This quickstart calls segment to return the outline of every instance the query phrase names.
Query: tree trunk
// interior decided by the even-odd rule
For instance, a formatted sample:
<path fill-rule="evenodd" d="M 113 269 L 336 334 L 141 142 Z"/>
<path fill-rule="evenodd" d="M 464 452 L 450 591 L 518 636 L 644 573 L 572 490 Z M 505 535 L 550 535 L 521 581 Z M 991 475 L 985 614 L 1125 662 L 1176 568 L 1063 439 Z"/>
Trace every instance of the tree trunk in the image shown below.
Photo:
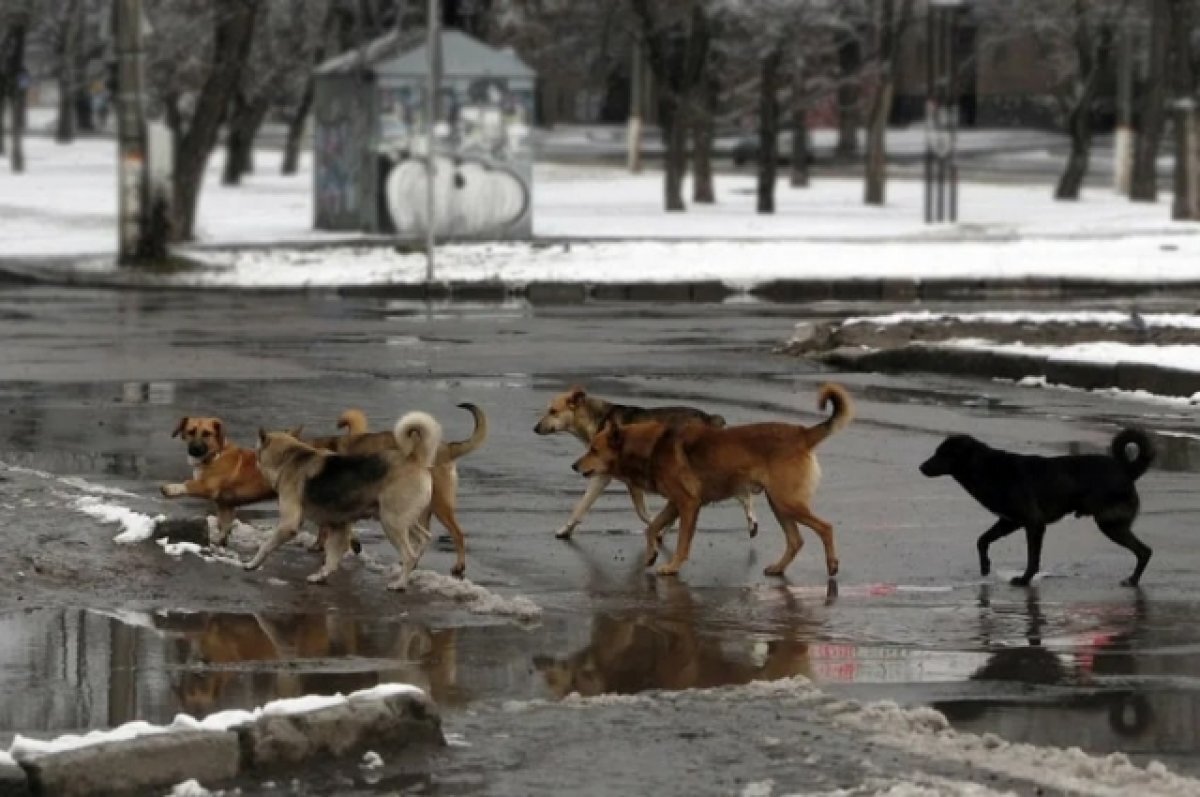
<path fill-rule="evenodd" d="M 693 202 L 711 204 L 715 203 L 715 193 L 712 170 L 712 152 L 720 100 L 720 77 L 723 67 L 715 51 L 704 60 L 698 88 L 699 109 L 693 124 Z M 708 50 L 709 44 L 708 38 L 714 37 L 714 31 L 719 25 L 719 18 L 711 27 L 707 25 L 693 26 L 693 37 L 705 37 L 704 41 L 696 42 L 692 46 Z M 719 31 L 715 34 L 719 39 Z"/>
<path fill-rule="evenodd" d="M 67 0 L 63 25 L 64 25 L 61 48 L 58 54 L 58 87 L 59 91 L 58 114 L 55 139 L 60 143 L 69 143 L 74 140 L 76 133 L 76 120 L 74 102 L 77 81 L 78 53 L 78 45 L 80 33 L 82 5 L 81 0 Z"/>
<path fill-rule="evenodd" d="M 1091 101 L 1090 92 L 1085 92 L 1085 100 L 1072 109 L 1068 123 L 1068 130 L 1071 147 L 1066 167 L 1056 187 L 1055 200 L 1078 200 L 1083 182 L 1086 176 L 1089 162 L 1091 141 L 1090 111 Z"/>
<path fill-rule="evenodd" d="M 11 24 L 9 62 L 7 73 L 12 110 L 12 118 L 11 131 L 12 137 L 10 161 L 13 172 L 22 173 L 25 169 L 25 160 L 23 146 L 28 78 L 25 72 L 25 43 L 28 21 L 27 12 L 19 12 Z"/>
<path fill-rule="evenodd" d="M 1130 198 L 1134 201 L 1154 202 L 1157 198 L 1157 176 L 1156 163 L 1165 119 L 1166 103 L 1167 67 L 1171 41 L 1170 4 L 1172 0 L 1149 0 L 1151 16 L 1147 84 L 1142 96 L 1138 131 L 1136 136 Z"/>
<path fill-rule="evenodd" d="M 228 185 L 240 185 L 243 176 L 253 172 L 253 147 L 256 136 L 265 118 L 269 105 L 268 99 L 264 96 L 248 102 L 238 94 L 233 101 L 227 124 L 226 159 L 221 183 Z"/>
<path fill-rule="evenodd" d="M 775 212 L 774 196 L 777 168 L 777 145 L 779 133 L 778 110 L 779 75 L 782 59 L 782 48 L 776 45 L 767 54 L 761 63 L 759 121 L 759 146 L 757 200 L 757 213 L 768 214 Z"/>
<path fill-rule="evenodd" d="M 894 88 L 890 74 L 881 76 L 872 97 L 867 126 L 864 202 L 871 205 L 883 205 L 886 200 L 886 130 L 891 108 Z"/>
<path fill-rule="evenodd" d="M 216 143 L 221 123 L 249 54 L 257 14 L 254 4 L 233 0 L 213 0 L 214 45 L 212 64 L 198 97 L 190 125 L 180 140 L 175 168 L 172 235 L 175 240 L 189 240 L 193 239 L 197 204 L 208 159 Z"/>
<path fill-rule="evenodd" d="M 6 155 L 6 118 L 8 106 L 8 95 L 9 83 L 6 72 L 0 70 L 0 156 Z M 3 56 L 3 49 L 0 47 L 0 56 Z M 0 40 L 0 44 L 4 43 Z"/>
<path fill-rule="evenodd" d="M 1175 138 L 1174 187 L 1172 209 L 1172 218 L 1176 220 L 1196 220 L 1196 195 L 1200 188 L 1192 182 L 1197 178 L 1192 171 L 1192 138 L 1195 132 L 1196 77 L 1192 61 L 1191 42 L 1194 20 L 1192 5 L 1188 0 L 1172 0 L 1172 17 L 1171 22 L 1173 55 L 1172 86 L 1176 104 L 1174 132 Z"/>
<path fill-rule="evenodd" d="M 686 164 L 686 136 L 687 128 L 682 105 L 664 92 L 659 102 L 660 114 L 660 123 L 665 141 L 664 166 L 664 208 L 670 212 L 680 212 L 686 210 L 683 198 L 682 187 Z"/>
<path fill-rule="evenodd" d="M 838 132 L 835 155 L 839 160 L 850 160 L 858 155 L 858 145 L 857 134 L 860 123 L 860 87 L 862 60 L 861 46 L 856 32 L 848 32 L 838 45 L 837 50 L 839 81 L 837 92 L 838 114 Z"/>
<path fill-rule="evenodd" d="M 300 153 L 303 136 L 314 98 L 314 85 L 311 74 L 306 82 L 305 88 L 299 104 L 293 117 L 289 120 L 281 170 L 282 175 L 293 175 L 297 173 L 299 168 Z"/>
<path fill-rule="evenodd" d="M 792 187 L 808 187 L 810 181 L 809 162 L 809 146 L 807 124 L 807 99 L 805 91 L 806 81 L 802 66 L 798 68 L 793 77 L 792 102 L 792 129 L 793 133 L 791 153 L 791 168 L 790 183 Z"/>

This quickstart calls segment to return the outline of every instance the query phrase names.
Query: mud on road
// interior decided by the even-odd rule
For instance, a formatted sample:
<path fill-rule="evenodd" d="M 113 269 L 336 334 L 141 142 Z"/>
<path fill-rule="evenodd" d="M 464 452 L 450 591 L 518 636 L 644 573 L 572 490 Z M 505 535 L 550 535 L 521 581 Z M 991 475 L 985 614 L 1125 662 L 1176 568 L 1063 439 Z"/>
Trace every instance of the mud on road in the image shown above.
<path fill-rule="evenodd" d="M 1200 430 L 1190 412 L 1176 407 L 946 378 L 835 374 L 775 353 L 799 319 L 796 308 L 764 305 L 589 305 L 560 309 L 511 304 L 449 305 L 313 296 L 129 293 L 21 288 L 0 290 L 0 554 L 0 625 L 0 733 L 46 734 L 258 704 L 277 697 L 402 680 L 427 688 L 446 713 L 446 730 L 462 740 L 433 762 L 397 764 L 370 783 L 355 769 L 322 769 L 304 779 L 313 793 L 414 787 L 437 793 L 548 793 L 565 787 L 564 763 L 589 761 L 600 774 L 590 793 L 628 792 L 632 738 L 649 738 L 664 791 L 730 793 L 769 779 L 775 789 L 858 787 L 918 770 L 931 778 L 969 779 L 964 763 L 871 756 L 855 745 L 852 760 L 787 747 L 804 728 L 818 734 L 800 707 L 782 711 L 779 696 L 745 694 L 716 710 L 702 699 L 598 706 L 595 715 L 553 703 L 564 696 L 643 695 L 810 677 L 827 696 L 938 707 L 957 728 L 1013 741 L 1112 752 L 1198 774 L 1195 574 L 1200 564 L 1194 537 Z M 413 407 L 435 412 L 452 438 L 471 430 L 460 401 L 475 401 L 490 415 L 490 440 L 460 464 L 459 517 L 469 536 L 468 578 L 496 600 L 464 604 L 435 575 L 404 596 L 383 590 L 395 555 L 372 523 L 360 524 L 365 550 L 324 587 L 303 582 L 318 563 L 301 545 L 288 545 L 255 574 L 189 553 L 171 557 L 157 544 L 116 545 L 117 525 L 97 518 L 97 505 L 190 521 L 205 515 L 202 503 L 161 499 L 157 484 L 188 476 L 182 449 L 169 435 L 181 414 L 216 414 L 247 445 L 260 425 L 326 431 L 346 406 L 360 406 L 380 427 Z M 569 544 L 552 538 L 585 486 L 568 466 L 580 451 L 574 440 L 534 436 L 531 428 L 551 395 L 577 381 L 601 395 L 635 403 L 692 403 L 738 422 L 785 418 L 816 421 L 815 390 L 828 377 L 843 382 L 858 401 L 859 419 L 820 449 L 824 478 L 815 507 L 836 526 L 843 570 L 832 590 L 812 537 L 783 581 L 761 575 L 784 543 L 761 498 L 762 532 L 750 542 L 737 504 L 706 509 L 691 559 L 679 580 L 658 580 L 640 568 L 641 532 L 626 495 L 610 489 Z M 915 467 L 947 432 L 968 431 L 1002 447 L 1049 453 L 1102 450 L 1119 424 L 1137 421 L 1155 432 L 1162 456 L 1143 482 L 1139 534 L 1156 550 L 1140 591 L 1117 586 L 1133 562 L 1085 521 L 1065 521 L 1049 531 L 1044 576 L 1030 591 L 1008 586 L 1005 577 L 1022 568 L 1025 548 L 1015 536 L 994 548 L 997 576 L 982 580 L 975 569 L 974 538 L 991 522 L 953 483 L 921 479 Z M 233 550 L 244 558 L 275 517 L 270 504 L 244 512 Z M 735 737 L 761 752 L 722 758 L 722 780 L 709 781 L 703 752 Z M 441 543 L 421 563 L 431 574 L 448 574 L 453 552 Z M 887 309 L 828 304 L 805 308 L 812 319 Z M 495 612 L 521 596 L 542 609 L 533 621 Z M 1023 793 L 1045 783 L 1009 773 L 992 783 Z M 762 746 L 745 728 L 786 743 Z M 558 744 L 564 757 L 534 754 Z"/>

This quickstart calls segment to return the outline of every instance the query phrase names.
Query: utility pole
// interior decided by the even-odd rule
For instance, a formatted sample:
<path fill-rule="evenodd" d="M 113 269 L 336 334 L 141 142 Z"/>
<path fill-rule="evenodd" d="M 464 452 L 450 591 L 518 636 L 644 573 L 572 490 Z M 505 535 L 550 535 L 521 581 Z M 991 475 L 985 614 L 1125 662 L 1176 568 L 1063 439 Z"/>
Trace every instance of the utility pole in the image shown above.
<path fill-rule="evenodd" d="M 958 101 L 958 63 L 956 41 L 957 19 L 963 0 L 931 0 L 927 12 L 926 43 L 926 72 L 927 88 L 926 111 L 926 148 L 924 161 L 925 193 L 924 214 L 926 223 L 957 221 L 958 199 L 958 179 L 956 157 L 956 138 L 959 114 Z"/>
<path fill-rule="evenodd" d="M 644 104 L 644 56 L 640 42 L 635 40 L 632 55 L 630 92 L 630 111 L 627 138 L 627 164 L 630 173 L 639 173 L 641 168 L 642 115 Z"/>
<path fill-rule="evenodd" d="M 113 6 L 117 64 L 116 112 L 118 152 L 118 191 L 119 263 L 127 266 L 140 258 L 146 220 L 146 162 L 147 158 L 142 33 L 143 13 L 141 0 L 115 0 Z"/>
<path fill-rule="evenodd" d="M 427 77 L 426 98 L 427 133 L 426 142 L 426 174 L 427 184 L 426 207 L 427 212 L 425 244 L 427 260 L 426 283 L 431 285 L 435 277 L 436 177 L 436 129 L 440 115 L 439 108 L 439 99 L 441 63 L 440 52 L 440 10 L 438 0 L 429 0 L 428 5 Z"/>

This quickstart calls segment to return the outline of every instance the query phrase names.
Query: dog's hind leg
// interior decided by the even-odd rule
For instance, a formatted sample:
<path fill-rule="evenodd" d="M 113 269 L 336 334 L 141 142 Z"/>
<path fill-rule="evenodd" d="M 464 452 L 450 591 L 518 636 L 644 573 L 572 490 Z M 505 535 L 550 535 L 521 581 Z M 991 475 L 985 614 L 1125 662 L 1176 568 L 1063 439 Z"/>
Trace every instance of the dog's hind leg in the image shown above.
<path fill-rule="evenodd" d="M 1123 586 L 1137 586 L 1144 571 L 1152 555 L 1152 549 L 1135 536 L 1130 527 L 1132 521 L 1124 519 L 1103 519 L 1097 516 L 1096 521 L 1101 531 L 1112 541 L 1132 552 L 1138 558 L 1133 574 L 1121 582 Z"/>
<path fill-rule="evenodd" d="M 976 543 L 980 566 L 981 575 L 986 576 L 990 574 L 991 568 L 991 562 L 989 554 L 990 545 L 996 541 L 1011 534 L 1020 528 L 1020 524 L 1001 518 L 990 529 L 979 537 Z"/>
<path fill-rule="evenodd" d="M 757 535 L 759 524 L 754 508 L 752 492 L 744 492 L 735 496 L 742 506 L 747 521 L 749 538 L 753 538 Z"/>
<path fill-rule="evenodd" d="M 554 533 L 557 539 L 568 539 L 603 491 L 611 481 L 613 477 L 603 474 L 596 474 L 591 477 L 587 490 L 574 509 L 567 523 Z"/>
<path fill-rule="evenodd" d="M 786 540 L 786 549 L 779 561 L 769 566 L 764 570 L 764 574 L 772 576 L 782 575 L 787 567 L 803 547 L 804 541 L 799 531 L 798 522 L 786 513 L 768 496 L 769 505 L 784 533 Z"/>
<path fill-rule="evenodd" d="M 341 560 L 350 548 L 351 528 L 348 524 L 324 527 L 325 535 L 324 545 L 325 557 L 323 566 L 306 579 L 311 583 L 325 583 L 328 577 L 338 570 Z"/>
<path fill-rule="evenodd" d="M 454 544 L 456 553 L 456 559 L 451 571 L 452 575 L 459 578 L 464 577 L 466 566 L 466 549 L 464 532 L 457 522 L 453 500 L 442 494 L 438 491 L 434 491 L 429 510 L 449 532 Z M 428 513 L 422 519 L 421 525 L 428 529 L 429 525 Z"/>
<path fill-rule="evenodd" d="M 1025 572 L 1020 576 L 1012 578 L 1011 583 L 1017 586 L 1028 586 L 1034 577 L 1040 569 L 1040 560 L 1045 530 L 1045 525 L 1041 523 L 1030 522 L 1025 525 L 1027 544 L 1027 564 Z"/>

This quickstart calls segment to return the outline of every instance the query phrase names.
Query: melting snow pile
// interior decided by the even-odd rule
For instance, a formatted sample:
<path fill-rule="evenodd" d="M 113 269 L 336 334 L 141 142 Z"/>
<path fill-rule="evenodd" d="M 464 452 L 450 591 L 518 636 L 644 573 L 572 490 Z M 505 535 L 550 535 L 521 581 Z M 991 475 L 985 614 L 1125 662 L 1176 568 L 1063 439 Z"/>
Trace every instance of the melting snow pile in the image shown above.
<path fill-rule="evenodd" d="M 1087 324 L 1105 326 L 1130 326 L 1135 323 L 1131 314 L 1117 311 L 984 311 L 957 313 L 941 313 L 929 311 L 913 311 L 871 316 L 848 317 L 843 322 L 843 326 L 862 324 L 885 326 L 913 323 L 953 322 L 988 324 L 1055 324 L 1068 325 Z M 1177 329 L 1200 329 L 1200 315 L 1165 313 L 1147 313 L 1139 316 L 1140 322 L 1146 326 Z"/>
<path fill-rule="evenodd" d="M 130 544 L 144 541 L 152 537 L 157 523 L 166 518 L 162 515 L 152 517 L 117 504 L 111 504 L 93 496 L 83 496 L 75 500 L 73 507 L 77 510 L 104 523 L 117 523 L 123 530 L 113 538 L 115 543 L 122 544 Z"/>
<path fill-rule="evenodd" d="M 525 621 L 531 621 L 540 618 L 543 609 L 527 597 L 521 596 L 506 598 L 468 580 L 455 578 L 426 570 L 417 570 L 411 574 L 409 583 L 412 588 L 424 592 L 442 596 L 463 604 L 473 613 L 513 617 Z"/>
<path fill-rule="evenodd" d="M 331 696 L 312 695 L 273 701 L 253 710 L 227 710 L 198 719 L 186 714 L 178 714 L 170 725 L 161 726 L 141 721 L 130 722 L 112 729 L 93 731 L 83 735 L 68 734 L 49 740 L 40 740 L 17 735 L 6 755 L 18 760 L 28 760 L 40 756 L 107 742 L 126 740 L 141 736 L 187 730 L 224 731 L 255 720 L 263 716 L 278 716 L 303 713 L 344 704 L 352 700 L 377 699 L 399 694 L 425 694 L 420 688 L 408 684 L 386 683 L 345 696 L 339 693 Z"/>

